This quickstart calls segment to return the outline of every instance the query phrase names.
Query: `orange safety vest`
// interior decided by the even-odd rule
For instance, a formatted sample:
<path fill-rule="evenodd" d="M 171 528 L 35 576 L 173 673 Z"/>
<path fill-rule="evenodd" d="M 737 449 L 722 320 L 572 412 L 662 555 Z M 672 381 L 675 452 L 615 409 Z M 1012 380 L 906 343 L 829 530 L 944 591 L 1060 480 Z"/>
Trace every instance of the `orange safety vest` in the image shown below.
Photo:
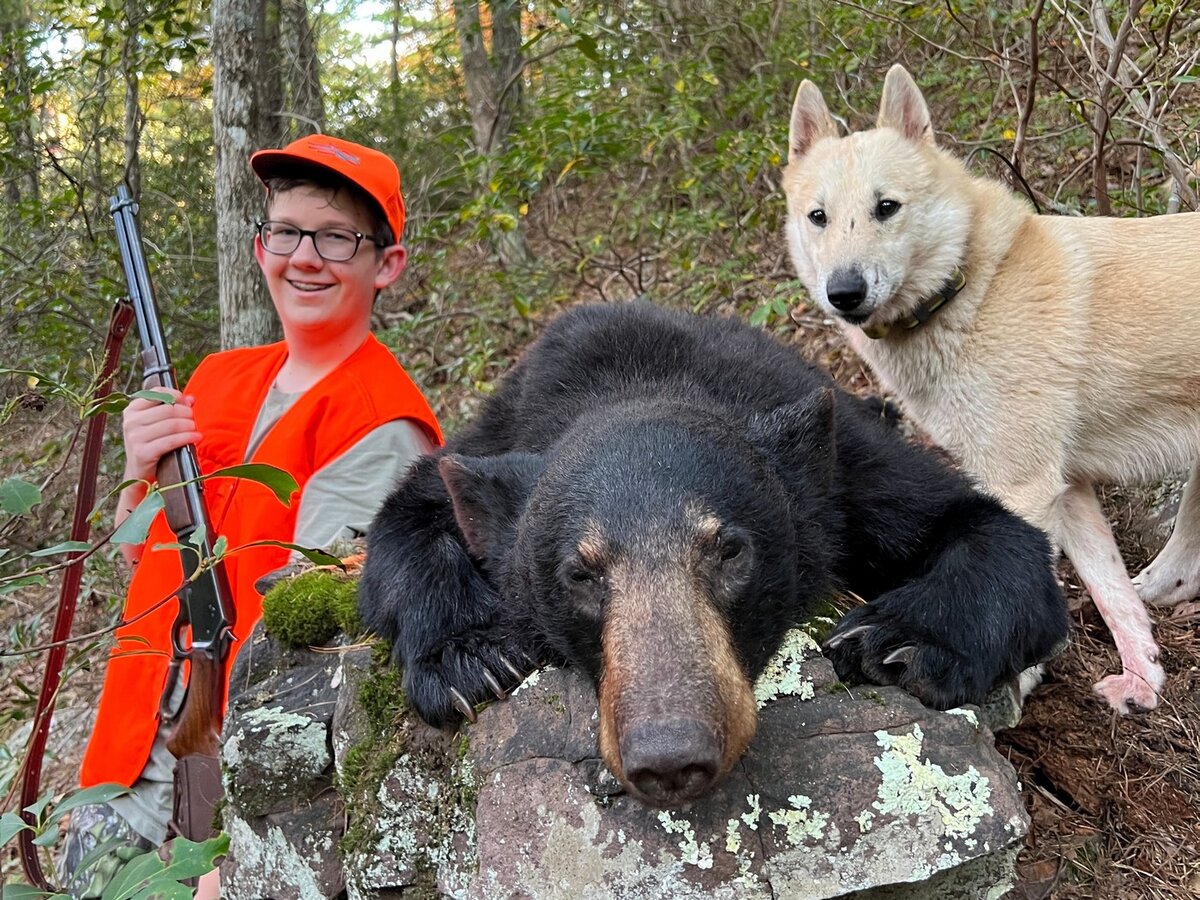
<path fill-rule="evenodd" d="M 185 390 L 196 399 L 194 413 L 197 429 L 203 436 L 196 450 L 202 474 L 245 462 L 268 463 L 290 472 L 302 492 L 309 478 L 381 424 L 406 417 L 421 424 L 436 444 L 443 442 L 439 426 L 426 400 L 390 351 L 371 335 L 362 346 L 334 371 L 298 398 L 266 435 L 250 460 L 244 459 L 253 425 L 288 351 L 285 343 L 227 351 L 203 359 Z M 171 649 L 170 634 L 179 607 L 174 600 L 116 631 L 94 729 L 82 763 L 81 784 L 86 787 L 106 781 L 131 786 L 145 766 L 159 726 L 159 702 L 165 683 Z M 257 540 L 293 541 L 299 494 L 284 508 L 267 487 L 253 481 L 219 478 L 204 482 L 205 497 L 215 537 L 226 536 L 230 550 Z M 172 594 L 184 580 L 178 550 L 153 550 L 154 546 L 175 541 L 161 511 L 153 524 L 127 594 L 124 619 L 128 621 Z M 236 609 L 235 638 L 226 666 L 226 681 L 235 656 L 261 616 L 262 598 L 253 585 L 263 575 L 288 563 L 290 550 L 267 546 L 230 553 L 225 563 Z"/>

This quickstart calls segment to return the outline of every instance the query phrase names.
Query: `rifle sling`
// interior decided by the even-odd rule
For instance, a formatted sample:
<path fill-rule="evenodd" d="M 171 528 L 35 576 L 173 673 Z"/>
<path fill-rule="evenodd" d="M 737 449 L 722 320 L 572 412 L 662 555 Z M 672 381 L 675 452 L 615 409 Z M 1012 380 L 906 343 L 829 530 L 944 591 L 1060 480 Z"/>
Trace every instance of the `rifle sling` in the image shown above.
<path fill-rule="evenodd" d="M 22 767 L 22 784 L 20 798 L 21 817 L 29 825 L 36 826 L 36 818 L 24 810 L 38 799 L 42 762 L 59 686 L 82 577 L 83 563 L 81 550 L 69 553 L 60 590 L 60 596 L 42 685 L 35 712 L 33 729 Z M 96 481 L 107 413 L 98 412 L 88 421 L 70 536 L 71 541 L 87 542 L 90 534 L 89 515 L 95 503 Z M 101 375 L 96 390 L 96 398 L 101 401 L 109 395 L 120 358 L 121 346 L 133 320 L 133 307 L 128 299 L 120 299 L 114 305 L 106 337 Z M 48 883 L 33 843 L 34 833 L 27 828 L 19 833 L 19 852 L 24 873 L 30 884 L 44 891 L 56 891 Z"/>

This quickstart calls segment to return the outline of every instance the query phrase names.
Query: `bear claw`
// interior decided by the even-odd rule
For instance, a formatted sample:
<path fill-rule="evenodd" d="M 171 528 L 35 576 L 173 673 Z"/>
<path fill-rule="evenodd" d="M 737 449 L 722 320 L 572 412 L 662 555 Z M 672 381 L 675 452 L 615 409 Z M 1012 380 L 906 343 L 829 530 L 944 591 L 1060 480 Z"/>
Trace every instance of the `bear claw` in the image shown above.
<path fill-rule="evenodd" d="M 834 634 L 827 639 L 824 645 L 825 649 L 830 650 L 835 649 L 847 640 L 870 630 L 875 626 L 869 625 L 859 625 L 842 632 Z"/>
<path fill-rule="evenodd" d="M 456 688 L 450 687 L 449 691 L 452 698 L 454 707 L 473 725 L 477 720 L 477 716 L 473 707 L 467 700 L 463 694 L 459 692 Z"/>
<path fill-rule="evenodd" d="M 499 701 L 507 698 L 507 693 L 492 673 L 484 668 L 482 677 L 485 683 Z"/>
<path fill-rule="evenodd" d="M 499 658 L 500 661 L 516 680 L 517 685 L 522 683 L 527 676 L 519 669 L 504 655 L 500 653 Z"/>
<path fill-rule="evenodd" d="M 883 660 L 883 664 L 888 665 L 900 663 L 907 666 L 912 662 L 918 650 L 917 646 L 911 645 L 904 645 L 891 652 Z"/>

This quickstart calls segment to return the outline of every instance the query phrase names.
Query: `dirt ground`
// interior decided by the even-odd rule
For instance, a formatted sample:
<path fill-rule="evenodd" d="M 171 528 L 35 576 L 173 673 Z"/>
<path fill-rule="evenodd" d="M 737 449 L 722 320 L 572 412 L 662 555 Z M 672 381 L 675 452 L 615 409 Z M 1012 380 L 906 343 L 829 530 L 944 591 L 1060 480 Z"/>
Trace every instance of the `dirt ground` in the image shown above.
<path fill-rule="evenodd" d="M 1200 603 L 1154 613 L 1168 680 L 1161 707 L 1149 713 L 1119 717 L 1091 692 L 1091 684 L 1118 669 L 1111 638 L 1065 562 L 1060 569 L 1073 609 L 1074 629 L 1069 647 L 1049 665 L 1049 676 L 1028 701 L 1022 724 L 997 736 L 997 744 L 1019 772 L 1033 826 L 1020 861 L 1020 882 L 1013 900 L 1177 900 L 1200 895 Z M 59 702 L 43 777 L 43 793 L 72 788 L 99 686 L 100 655 L 92 651 L 69 677 Z M 843 385 L 862 392 L 874 387 L 862 364 L 843 348 L 833 330 L 814 313 L 801 307 L 793 313 L 792 339 L 805 354 L 828 367 Z M 30 695 L 41 683 L 40 656 L 0 660 L 0 738 L 19 756 L 23 732 L 20 711 L 30 709 Z M 0 650 L 28 642 L 35 629 L 44 641 L 52 623 L 57 583 L 43 590 L 0 600 Z M 109 620 L 117 571 L 96 578 L 82 598 L 74 634 L 101 627 Z M 1145 550 L 1127 538 L 1132 528 L 1125 505 L 1118 503 L 1114 514 L 1130 568 L 1137 569 L 1145 561 Z M 1 868 L 5 874 L 16 871 L 15 853 L 7 847 Z M 15 805 L 10 795 L 1 808 L 11 810 Z M 0 755 L 0 776 L 7 761 Z"/>

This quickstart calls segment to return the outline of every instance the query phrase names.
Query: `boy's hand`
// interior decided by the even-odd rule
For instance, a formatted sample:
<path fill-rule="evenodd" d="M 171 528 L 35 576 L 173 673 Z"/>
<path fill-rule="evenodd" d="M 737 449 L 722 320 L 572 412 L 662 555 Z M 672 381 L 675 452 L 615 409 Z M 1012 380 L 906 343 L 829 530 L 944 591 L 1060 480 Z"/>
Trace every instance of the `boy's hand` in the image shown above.
<path fill-rule="evenodd" d="M 165 454 L 199 440 L 201 436 L 196 429 L 192 409 L 195 399 L 176 390 L 159 387 L 154 390 L 172 395 L 177 402 L 171 404 L 140 398 L 132 399 L 124 411 L 122 427 L 126 459 L 124 480 L 135 479 L 153 480 L 158 462 Z"/>

